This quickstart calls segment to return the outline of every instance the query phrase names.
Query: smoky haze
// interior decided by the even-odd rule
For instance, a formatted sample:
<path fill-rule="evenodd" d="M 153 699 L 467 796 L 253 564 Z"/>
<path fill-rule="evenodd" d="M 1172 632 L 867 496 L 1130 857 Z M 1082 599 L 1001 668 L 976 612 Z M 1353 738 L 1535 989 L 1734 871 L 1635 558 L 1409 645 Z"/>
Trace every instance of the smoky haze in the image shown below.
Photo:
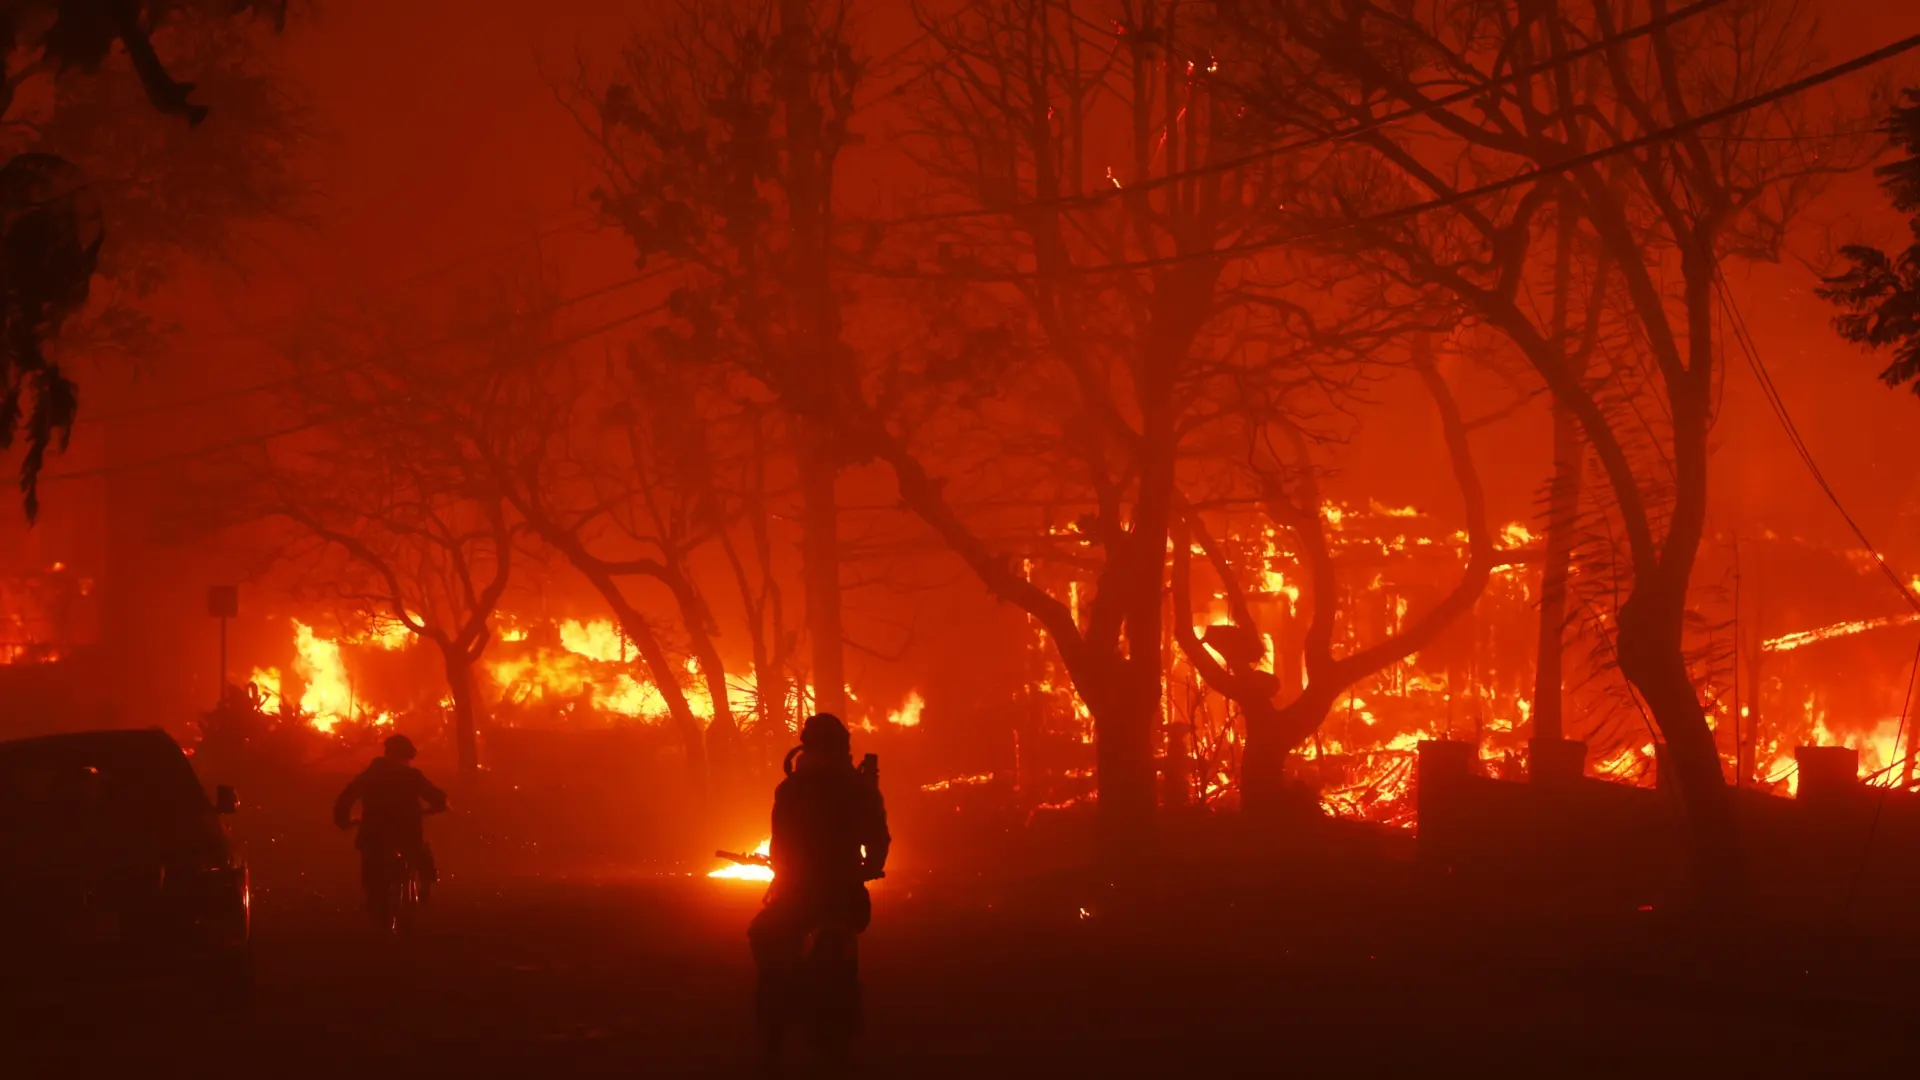
<path fill-rule="evenodd" d="M 856 1057 L 883 1075 L 1072 1075 L 1274 1063 L 1445 1070 L 1485 1065 L 1488 1014 L 1514 1016 L 1521 1049 L 1613 1068 L 1656 1054 L 1830 1073 L 1881 1066 L 1880 1018 L 1907 1006 L 1920 824 L 1912 701 L 1920 620 L 1920 401 L 1879 377 L 1893 357 L 1846 340 L 1823 287 L 1849 244 L 1904 249 L 1913 227 L 1885 182 L 1891 117 L 1920 78 L 1920 9 L 1807 0 L 1526 4 L 1050 0 L 140 4 L 47 0 L 10 14 L 3 239 L 65 245 L 1 279 L 18 341 L 4 359 L 25 514 L 0 523 L 0 738 L 158 727 L 185 752 L 213 810 L 238 791 L 219 865 L 250 888 L 247 1008 L 170 1004 L 129 1022 L 25 980 L 20 1046 L 51 1062 L 96 1039 L 115 1056 L 290 1074 L 485 1066 L 737 1075 L 763 1055 L 768 971 L 866 986 Z M 449 804 L 392 854 L 439 867 L 416 932 L 380 911 L 353 794 L 402 732 Z M 784 840 L 768 816 L 780 784 L 834 783 L 844 887 L 832 903 L 784 907 L 830 842 Z M 73 882 L 33 912 L 93 911 L 105 877 Z M 798 748 L 813 713 L 844 722 L 851 753 L 831 742 Z M 1804 1018 L 1821 995 L 1869 1003 L 1824 1028 Z M 176 1026 L 222 1044 L 210 1059 L 165 1043 Z M 839 1059 L 819 1016 L 804 1058 Z"/>

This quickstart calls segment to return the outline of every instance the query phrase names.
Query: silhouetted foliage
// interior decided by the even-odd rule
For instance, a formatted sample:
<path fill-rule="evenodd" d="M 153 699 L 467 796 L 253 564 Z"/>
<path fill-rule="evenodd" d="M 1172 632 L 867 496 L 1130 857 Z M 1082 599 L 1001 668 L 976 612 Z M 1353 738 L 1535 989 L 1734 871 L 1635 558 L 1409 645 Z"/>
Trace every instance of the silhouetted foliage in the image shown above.
<path fill-rule="evenodd" d="M 99 196 L 74 162 L 55 154 L 30 150 L 12 155 L 0 169 L 0 449 L 11 449 L 17 438 L 26 441 L 20 476 L 25 514 L 32 521 L 38 510 L 37 479 L 47 451 L 58 440 L 63 449 L 78 410 L 78 389 L 44 349 L 69 317 L 86 303 L 105 235 Z M 18 88 L 36 76 L 98 73 L 117 41 L 124 49 L 151 105 L 197 126 L 208 110 L 192 100 L 194 85 L 173 79 L 153 46 L 153 33 L 171 17 L 187 14 L 225 18 L 258 12 L 278 24 L 285 18 L 284 0 L 148 0 L 13 0 L 0 6 L 0 57 L 4 57 L 5 77 L 0 83 L 0 115 L 9 130 L 38 132 L 39 126 L 16 117 Z"/>
<path fill-rule="evenodd" d="M 1850 244 L 1840 250 L 1850 267 L 1846 272 L 1826 278 L 1818 293 L 1844 310 L 1835 320 L 1836 329 L 1847 340 L 1876 350 L 1892 348 L 1893 359 L 1879 375 L 1890 387 L 1908 383 L 1920 395 L 1920 90 L 1909 90 L 1903 96 L 1904 104 L 1895 107 L 1882 129 L 1907 156 L 1874 170 L 1896 210 L 1913 215 L 1909 226 L 1914 240 L 1904 251 L 1891 254 L 1869 245 Z"/>

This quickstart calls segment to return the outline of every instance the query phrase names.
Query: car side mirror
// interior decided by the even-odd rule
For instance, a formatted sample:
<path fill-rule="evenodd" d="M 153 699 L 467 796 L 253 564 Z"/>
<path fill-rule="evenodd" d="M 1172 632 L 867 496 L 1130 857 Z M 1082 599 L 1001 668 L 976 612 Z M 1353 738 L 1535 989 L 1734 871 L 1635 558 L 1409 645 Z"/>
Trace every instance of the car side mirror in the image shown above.
<path fill-rule="evenodd" d="M 217 785 L 215 796 L 215 809 L 218 814 L 229 815 L 236 813 L 239 807 L 239 801 L 236 791 L 230 785 Z"/>

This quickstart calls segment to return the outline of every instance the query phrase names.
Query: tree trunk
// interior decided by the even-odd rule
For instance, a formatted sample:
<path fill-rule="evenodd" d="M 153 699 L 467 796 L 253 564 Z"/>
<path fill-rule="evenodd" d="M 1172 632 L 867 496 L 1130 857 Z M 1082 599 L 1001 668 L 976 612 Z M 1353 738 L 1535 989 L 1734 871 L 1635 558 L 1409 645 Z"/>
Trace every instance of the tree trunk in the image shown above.
<path fill-rule="evenodd" d="M 1657 579 L 1638 583 L 1621 609 L 1616 644 L 1621 672 L 1643 697 L 1666 744 L 1663 763 L 1681 796 L 1692 832 L 1690 845 L 1698 902 L 1713 908 L 1737 898 L 1741 873 L 1738 831 L 1719 755 L 1682 651 L 1681 632 L 1686 590 L 1685 580 Z"/>
<path fill-rule="evenodd" d="M 779 5 L 780 65 L 778 84 L 786 146 L 786 184 L 792 225 L 785 284 L 794 301 L 798 342 L 795 377 L 809 410 L 833 410 L 835 374 L 840 364 L 838 317 L 831 279 L 831 192 L 833 147 L 823 128 L 823 108 L 817 97 L 815 72 L 832 58 L 816 55 L 815 16 L 811 0 L 781 0 Z M 803 493 L 803 566 L 808 632 L 811 637 L 815 709 L 846 718 L 847 705 L 842 627 L 836 485 L 839 465 L 826 430 L 807 419 L 798 419 L 799 463 Z"/>
<path fill-rule="evenodd" d="M 616 581 L 604 572 L 594 571 L 575 548 L 562 550 L 609 604 L 622 630 L 635 647 L 642 675 L 654 684 L 667 705 L 670 723 L 680 740 L 694 789 L 704 793 L 707 781 L 707 761 L 703 731 L 698 718 L 691 710 L 671 662 L 646 619 L 628 600 Z"/>
<path fill-rule="evenodd" d="M 1310 682 L 1303 692 L 1283 706 L 1261 710 L 1248 710 L 1248 739 L 1242 766 L 1242 806 L 1252 814 L 1267 813 L 1284 807 L 1284 772 L 1287 759 L 1313 737 L 1350 684 L 1337 684 L 1323 679 L 1319 687 Z"/>
<path fill-rule="evenodd" d="M 477 730 L 477 690 L 473 674 L 473 661 L 461 648 L 443 647 L 443 664 L 453 706 L 452 732 L 456 748 L 459 772 L 464 777 L 470 778 L 478 772 Z"/>
<path fill-rule="evenodd" d="M 706 731 L 706 748 L 710 770 L 728 771 L 737 767 L 739 734 L 730 706 L 730 695 L 722 660 L 710 637 L 703 632 L 691 635 L 695 656 L 712 702 L 713 714 Z"/>
<path fill-rule="evenodd" d="M 803 420 L 800 466 L 803 501 L 803 574 L 808 632 L 811 645 L 815 710 L 848 718 L 844 658 L 836 482 L 839 470 L 824 436 Z"/>
<path fill-rule="evenodd" d="M 1554 397 L 1552 404 L 1554 472 L 1550 484 L 1544 560 L 1542 568 L 1536 670 L 1532 712 L 1533 739 L 1558 741 L 1564 739 L 1564 658 L 1569 584 L 1584 461 L 1579 422 L 1568 405 Z M 1552 316 L 1554 339 L 1566 350 L 1571 301 L 1571 274 L 1576 234 L 1575 210 L 1563 195 L 1559 207 Z M 1574 379 L 1585 377 L 1584 353 L 1580 360 L 1568 357 Z"/>
<path fill-rule="evenodd" d="M 1584 457 L 1577 419 L 1558 401 L 1553 406 L 1554 442 L 1554 471 L 1549 490 L 1549 502 L 1541 583 L 1537 660 L 1532 709 L 1533 738 L 1545 740 L 1564 740 L 1564 682 L 1565 628 L 1568 617 L 1568 595 Z"/>
<path fill-rule="evenodd" d="M 1241 807 L 1243 813 L 1253 816 L 1265 816 L 1276 808 L 1278 795 L 1284 786 L 1286 761 L 1292 748 L 1282 734 L 1281 709 L 1261 706 L 1256 702 L 1242 705 L 1245 730 L 1245 740 L 1240 767 Z"/>
<path fill-rule="evenodd" d="M 743 486 L 743 513 L 748 524 L 754 559 L 753 574 L 730 533 L 723 531 L 718 539 L 731 567 L 746 617 L 757 701 L 750 739 L 742 740 L 752 747 L 756 769 L 771 763 L 774 752 L 785 753 L 784 740 L 791 726 L 787 708 L 789 636 L 785 627 L 783 600 L 774 563 L 766 496 L 767 449 L 763 422 L 757 411 L 751 413 L 751 451 Z"/>
<path fill-rule="evenodd" d="M 1073 682 L 1092 714 L 1095 728 L 1098 787 L 1097 826 L 1098 855 L 1109 865 L 1130 861 L 1151 841 L 1157 805 L 1153 737 L 1159 714 L 1159 668 L 1152 660 L 1138 661 L 1115 655 L 1099 663 L 1084 677 L 1075 673 Z"/>
<path fill-rule="evenodd" d="M 733 716 L 724 662 L 714 642 L 714 626 L 710 610 L 693 583 L 680 555 L 672 553 L 664 564 L 660 578 L 675 598 L 693 655 L 709 695 L 711 714 L 705 734 L 705 746 L 709 771 L 724 772 L 734 767 L 738 740 L 738 729 Z"/>
<path fill-rule="evenodd" d="M 644 666 L 644 674 L 654 683 L 666 702 L 670 721 L 679 737 L 686 755 L 688 769 L 696 785 L 704 789 L 707 779 L 708 765 L 703 734 L 698 718 L 692 711 L 678 682 L 669 659 L 645 620 L 629 608 L 620 619 L 622 628 L 633 643 Z"/>

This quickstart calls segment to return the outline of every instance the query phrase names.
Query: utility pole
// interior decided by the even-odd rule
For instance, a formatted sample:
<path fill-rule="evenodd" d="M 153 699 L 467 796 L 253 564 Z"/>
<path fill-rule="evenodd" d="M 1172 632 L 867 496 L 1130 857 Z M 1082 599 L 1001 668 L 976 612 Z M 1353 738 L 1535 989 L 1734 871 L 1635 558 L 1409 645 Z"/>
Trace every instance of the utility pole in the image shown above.
<path fill-rule="evenodd" d="M 236 585 L 217 585 L 209 587 L 207 597 L 207 608 L 209 616 L 219 619 L 219 669 L 217 685 L 217 706 L 225 706 L 228 694 L 228 621 L 238 615 L 238 593 Z"/>

